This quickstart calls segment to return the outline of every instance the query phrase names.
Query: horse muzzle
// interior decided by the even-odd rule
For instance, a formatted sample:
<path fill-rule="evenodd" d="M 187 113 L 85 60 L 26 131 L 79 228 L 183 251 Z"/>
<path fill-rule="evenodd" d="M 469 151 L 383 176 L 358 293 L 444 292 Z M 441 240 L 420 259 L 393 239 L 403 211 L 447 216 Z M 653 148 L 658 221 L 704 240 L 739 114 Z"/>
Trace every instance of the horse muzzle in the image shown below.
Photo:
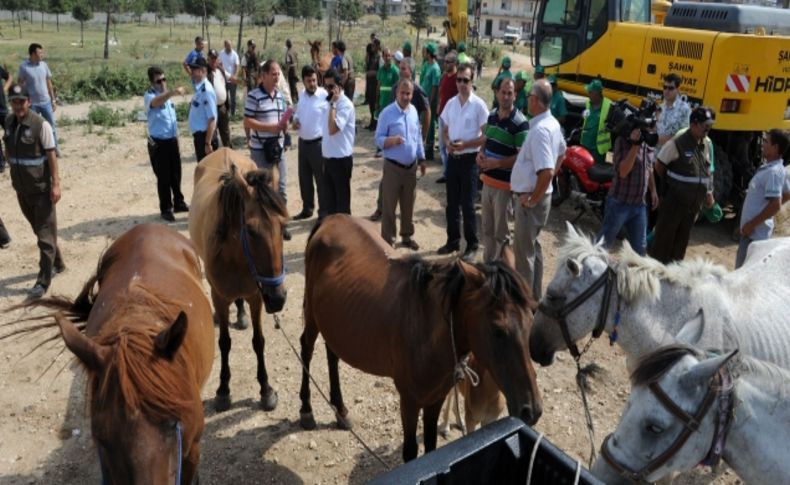
<path fill-rule="evenodd" d="M 282 310 L 287 299 L 287 291 L 283 284 L 276 286 L 261 286 L 260 290 L 264 304 L 265 309 L 267 314 L 273 314 Z"/>
<path fill-rule="evenodd" d="M 553 364 L 555 353 L 553 346 L 549 345 L 541 331 L 536 332 L 536 327 L 533 325 L 529 339 L 529 349 L 532 360 L 544 367 L 549 366 Z"/>

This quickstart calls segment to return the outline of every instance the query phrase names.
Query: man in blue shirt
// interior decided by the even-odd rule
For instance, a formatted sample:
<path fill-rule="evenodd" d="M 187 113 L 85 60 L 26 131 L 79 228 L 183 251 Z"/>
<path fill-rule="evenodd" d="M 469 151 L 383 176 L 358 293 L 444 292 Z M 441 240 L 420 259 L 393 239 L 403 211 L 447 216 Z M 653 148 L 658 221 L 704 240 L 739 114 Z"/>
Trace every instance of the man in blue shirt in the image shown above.
<path fill-rule="evenodd" d="M 201 161 L 206 155 L 211 153 L 218 148 L 218 141 L 216 135 L 217 108 L 216 101 L 216 95 L 212 85 L 207 79 L 207 60 L 203 57 L 199 57 L 189 66 L 194 88 L 194 93 L 189 112 L 189 125 L 193 138 L 197 163 Z"/>
<path fill-rule="evenodd" d="M 412 220 L 414 206 L 416 185 L 416 169 L 419 164 L 421 175 L 425 174 L 425 156 L 421 126 L 417 110 L 411 103 L 415 83 L 409 79 L 404 79 L 398 84 L 396 102 L 389 105 L 380 113 L 375 136 L 376 146 L 381 149 L 385 160 L 382 183 L 382 215 L 381 236 L 390 244 L 394 244 L 396 227 L 395 218 L 396 207 L 400 202 L 402 246 L 415 250 L 419 250 L 419 246 L 412 238 L 415 229 Z"/>
<path fill-rule="evenodd" d="M 185 202 L 180 188 L 181 176 L 181 163 L 178 139 L 176 112 L 171 98 L 175 95 L 185 95 L 185 89 L 180 86 L 173 90 L 168 90 L 165 75 L 162 69 L 158 67 L 149 67 L 148 72 L 148 77 L 152 87 L 144 93 L 144 103 L 148 124 L 148 151 L 151 164 L 157 179 L 157 189 L 161 217 L 165 220 L 171 222 L 175 221 L 174 212 L 187 212 L 189 208 Z"/>
<path fill-rule="evenodd" d="M 184 69 L 187 73 L 191 75 L 190 66 L 200 57 L 206 58 L 203 52 L 205 47 L 205 40 L 200 36 L 195 37 L 195 47 L 186 57 L 183 64 Z"/>
<path fill-rule="evenodd" d="M 52 74 L 47 64 L 44 60 L 44 52 L 41 44 L 33 43 L 29 45 L 29 58 L 20 65 L 17 77 L 17 82 L 24 87 L 30 95 L 31 109 L 42 116 L 51 125 L 56 146 L 56 153 L 60 156 L 57 147 L 57 133 L 54 115 L 56 104 L 52 79 Z"/>

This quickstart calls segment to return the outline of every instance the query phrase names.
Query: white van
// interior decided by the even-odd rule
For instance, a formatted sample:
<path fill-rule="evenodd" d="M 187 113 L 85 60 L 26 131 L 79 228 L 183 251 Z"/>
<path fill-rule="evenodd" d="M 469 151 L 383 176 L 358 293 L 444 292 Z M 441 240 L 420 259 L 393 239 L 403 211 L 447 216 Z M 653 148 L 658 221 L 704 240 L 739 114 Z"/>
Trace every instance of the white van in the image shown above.
<path fill-rule="evenodd" d="M 516 26 L 507 26 L 503 37 L 503 41 L 505 45 L 517 44 L 521 40 L 522 34 L 521 28 Z"/>

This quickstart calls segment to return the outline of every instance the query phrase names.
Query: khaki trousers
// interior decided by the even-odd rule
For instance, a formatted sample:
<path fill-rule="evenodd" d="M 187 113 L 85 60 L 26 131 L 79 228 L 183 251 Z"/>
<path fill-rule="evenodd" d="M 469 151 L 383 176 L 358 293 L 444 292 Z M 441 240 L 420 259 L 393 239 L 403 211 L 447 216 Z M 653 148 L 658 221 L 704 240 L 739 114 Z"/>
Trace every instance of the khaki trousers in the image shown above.
<path fill-rule="evenodd" d="M 498 258 L 497 249 L 508 240 L 510 234 L 507 217 L 508 211 L 508 207 L 512 199 L 511 192 L 495 188 L 484 184 L 481 195 L 482 202 L 481 213 L 482 239 L 484 246 L 483 258 L 486 263 Z"/>
<path fill-rule="evenodd" d="M 517 197 L 514 197 L 513 202 L 515 206 L 515 233 L 514 250 L 516 261 L 516 268 L 529 286 L 535 299 L 539 301 L 542 295 L 543 256 L 541 246 L 538 239 L 541 229 L 546 225 L 551 206 L 551 196 L 548 194 L 543 196 L 539 203 L 535 207 L 529 208 L 525 207 L 520 204 Z"/>
<path fill-rule="evenodd" d="M 390 244 L 394 244 L 396 231 L 395 213 L 397 204 L 400 205 L 401 224 L 400 233 L 402 240 L 409 240 L 414 235 L 413 214 L 416 192 L 416 179 L 417 163 L 407 169 L 385 160 L 383 168 L 382 189 L 382 208 L 381 231 L 382 238 Z"/>
<path fill-rule="evenodd" d="M 37 238 L 37 244 L 40 250 L 39 271 L 36 282 L 47 288 L 50 286 L 54 266 L 63 266 L 62 256 L 57 245 L 57 225 L 55 205 L 51 201 L 49 192 L 29 195 L 18 195 L 18 201 L 23 214 L 30 224 Z"/>

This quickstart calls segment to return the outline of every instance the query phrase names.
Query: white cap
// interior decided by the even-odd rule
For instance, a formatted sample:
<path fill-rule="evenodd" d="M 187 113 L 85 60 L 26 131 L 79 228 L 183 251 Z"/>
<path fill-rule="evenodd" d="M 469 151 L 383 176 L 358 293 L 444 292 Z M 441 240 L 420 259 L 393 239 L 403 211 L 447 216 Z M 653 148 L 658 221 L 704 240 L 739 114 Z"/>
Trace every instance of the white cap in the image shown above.
<path fill-rule="evenodd" d="M 393 55 L 393 56 L 396 62 L 401 62 L 404 58 L 404 57 L 401 51 L 397 49 Z"/>

